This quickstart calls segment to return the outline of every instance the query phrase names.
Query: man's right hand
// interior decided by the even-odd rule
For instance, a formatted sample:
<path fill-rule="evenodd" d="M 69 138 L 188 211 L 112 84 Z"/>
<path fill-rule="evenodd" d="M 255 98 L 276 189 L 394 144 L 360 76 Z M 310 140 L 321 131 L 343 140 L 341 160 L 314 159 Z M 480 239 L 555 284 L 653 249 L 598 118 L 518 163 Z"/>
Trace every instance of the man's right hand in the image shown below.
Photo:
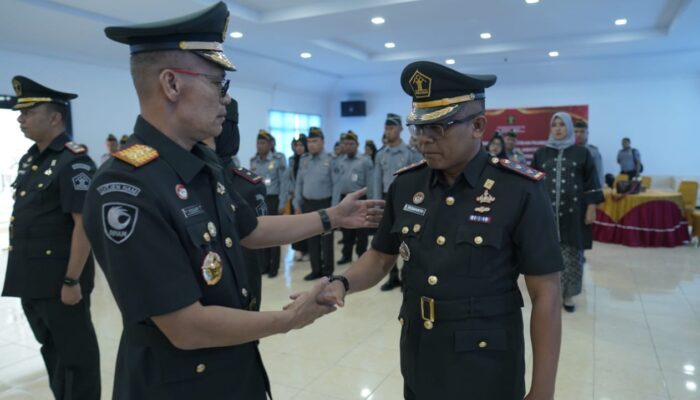
<path fill-rule="evenodd" d="M 319 282 L 314 285 L 309 291 L 305 292 L 292 294 L 290 297 L 293 301 L 285 306 L 283 309 L 292 313 L 290 329 L 300 329 L 312 323 L 318 318 L 336 310 L 335 306 L 331 305 L 319 304 L 316 299 L 328 284 L 328 278 L 322 278 Z"/>

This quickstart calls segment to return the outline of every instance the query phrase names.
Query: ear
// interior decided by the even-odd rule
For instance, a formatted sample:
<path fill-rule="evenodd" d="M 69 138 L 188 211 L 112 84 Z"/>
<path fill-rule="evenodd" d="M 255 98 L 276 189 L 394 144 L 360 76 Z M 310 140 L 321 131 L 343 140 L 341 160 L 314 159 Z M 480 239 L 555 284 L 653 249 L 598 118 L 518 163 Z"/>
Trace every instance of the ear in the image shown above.
<path fill-rule="evenodd" d="M 63 123 L 63 119 L 61 113 L 57 111 L 51 110 L 51 114 L 49 119 L 50 125 L 55 126 L 56 126 Z"/>
<path fill-rule="evenodd" d="M 476 139 L 481 139 L 485 133 L 486 129 L 487 118 L 483 115 L 482 115 L 478 117 L 477 117 L 472 121 L 473 129 L 473 137 Z"/>
<path fill-rule="evenodd" d="M 172 102 L 176 102 L 181 94 L 182 88 L 182 82 L 177 76 L 174 72 L 168 69 L 165 69 L 160 72 L 159 77 L 159 84 L 162 91 L 164 95 L 168 100 Z"/>

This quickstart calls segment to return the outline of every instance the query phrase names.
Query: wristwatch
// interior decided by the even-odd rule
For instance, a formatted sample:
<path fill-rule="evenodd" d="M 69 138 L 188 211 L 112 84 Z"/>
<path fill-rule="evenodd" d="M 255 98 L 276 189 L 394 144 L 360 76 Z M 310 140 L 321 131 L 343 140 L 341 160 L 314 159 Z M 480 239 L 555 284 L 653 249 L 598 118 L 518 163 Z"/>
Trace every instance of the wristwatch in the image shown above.
<path fill-rule="evenodd" d="M 329 277 L 329 283 L 333 282 L 334 281 L 341 281 L 343 284 L 346 293 L 349 292 L 350 286 L 349 287 L 349 282 L 347 278 L 341 275 L 334 275 Z"/>
<path fill-rule="evenodd" d="M 332 227 L 330 219 L 325 209 L 322 209 L 317 211 L 320 216 L 321 221 L 323 226 L 324 234 L 326 234 L 332 231 Z"/>
<path fill-rule="evenodd" d="M 79 284 L 79 280 L 68 277 L 64 277 L 63 282 L 64 285 L 69 286 L 74 286 L 78 284 Z"/>

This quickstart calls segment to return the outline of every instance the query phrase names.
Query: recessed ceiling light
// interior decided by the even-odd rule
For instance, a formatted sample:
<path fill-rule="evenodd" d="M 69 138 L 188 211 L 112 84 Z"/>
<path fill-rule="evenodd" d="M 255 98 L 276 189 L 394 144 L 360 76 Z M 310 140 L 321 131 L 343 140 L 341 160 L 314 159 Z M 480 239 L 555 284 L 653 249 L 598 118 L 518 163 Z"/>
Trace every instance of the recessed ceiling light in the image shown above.
<path fill-rule="evenodd" d="M 312 54 L 308 52 L 302 52 L 300 55 L 301 58 L 307 59 L 312 57 Z"/>
<path fill-rule="evenodd" d="M 557 51 L 551 51 L 548 53 L 549 57 L 553 57 L 551 58 L 557 57 L 559 56 L 559 52 Z"/>
<path fill-rule="evenodd" d="M 490 33 L 486 32 L 483 33 L 481 33 L 480 36 L 482 39 L 489 39 L 493 36 Z"/>
<path fill-rule="evenodd" d="M 385 23 L 385 19 L 382 17 L 373 17 L 371 20 L 372 23 L 376 25 L 380 25 Z"/>
<path fill-rule="evenodd" d="M 615 25 L 619 26 L 626 25 L 628 21 L 626 20 L 628 19 L 621 18 L 616 20 L 615 21 Z"/>
<path fill-rule="evenodd" d="M 236 31 L 230 33 L 230 36 L 235 39 L 238 39 L 243 37 L 243 33 Z"/>
<path fill-rule="evenodd" d="M 456 61 L 453 59 L 446 59 L 445 62 L 446 64 L 451 65 L 455 64 Z"/>
<path fill-rule="evenodd" d="M 396 47 L 396 44 L 393 42 L 388 42 L 384 44 L 385 47 L 391 49 Z"/>
<path fill-rule="evenodd" d="M 526 0 L 524 1 L 528 4 L 535 4 L 539 3 L 539 0 Z"/>

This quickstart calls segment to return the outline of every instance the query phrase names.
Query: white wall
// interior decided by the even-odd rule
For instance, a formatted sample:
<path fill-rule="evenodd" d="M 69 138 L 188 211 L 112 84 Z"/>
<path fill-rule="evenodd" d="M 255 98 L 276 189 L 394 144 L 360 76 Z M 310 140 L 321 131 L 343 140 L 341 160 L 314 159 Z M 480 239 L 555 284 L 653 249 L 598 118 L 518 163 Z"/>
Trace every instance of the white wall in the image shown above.
<path fill-rule="evenodd" d="M 54 89 L 76 93 L 80 95 L 72 104 L 75 140 L 88 146 L 92 157 L 97 161 L 104 152 L 104 139 L 110 132 L 119 135 L 132 133 L 134 123 L 139 111 L 138 103 L 128 70 L 128 60 L 124 60 L 124 68 L 111 68 L 39 56 L 0 50 L 0 94 L 14 94 L 11 84 L 12 76 L 23 75 Z M 241 140 L 241 148 L 238 158 L 246 165 L 255 151 L 255 143 L 258 130 L 268 126 L 267 112 L 272 109 L 320 114 L 325 125 L 327 99 L 312 93 L 290 92 L 237 81 L 236 74 L 232 73 L 230 77 L 232 81 L 229 93 L 239 101 Z M 289 146 L 289 143 L 281 143 L 277 146 Z"/>
<path fill-rule="evenodd" d="M 700 131 L 698 121 L 700 117 L 700 76 L 661 78 L 651 76 L 647 79 L 526 85 L 495 86 L 487 90 L 487 108 L 506 108 L 589 104 L 590 142 L 599 147 L 604 159 L 604 167 L 607 172 L 618 173 L 616 157 L 622 137 L 629 136 L 634 147 L 640 150 L 646 174 L 655 175 L 676 175 L 681 176 L 700 175 L 700 167 L 695 162 L 698 158 L 700 146 Z M 360 135 L 361 140 L 372 139 L 377 143 L 381 138 L 386 112 L 395 112 L 405 117 L 410 109 L 410 98 L 404 94 L 397 83 L 383 93 L 353 94 L 352 95 L 336 94 L 331 102 L 328 130 L 337 133 L 351 129 Z M 367 100 L 367 117 L 340 117 L 339 103 L 350 98 Z M 408 132 L 404 130 L 403 139 L 408 140 Z M 344 87 L 350 86 L 351 82 L 344 82 Z"/>

